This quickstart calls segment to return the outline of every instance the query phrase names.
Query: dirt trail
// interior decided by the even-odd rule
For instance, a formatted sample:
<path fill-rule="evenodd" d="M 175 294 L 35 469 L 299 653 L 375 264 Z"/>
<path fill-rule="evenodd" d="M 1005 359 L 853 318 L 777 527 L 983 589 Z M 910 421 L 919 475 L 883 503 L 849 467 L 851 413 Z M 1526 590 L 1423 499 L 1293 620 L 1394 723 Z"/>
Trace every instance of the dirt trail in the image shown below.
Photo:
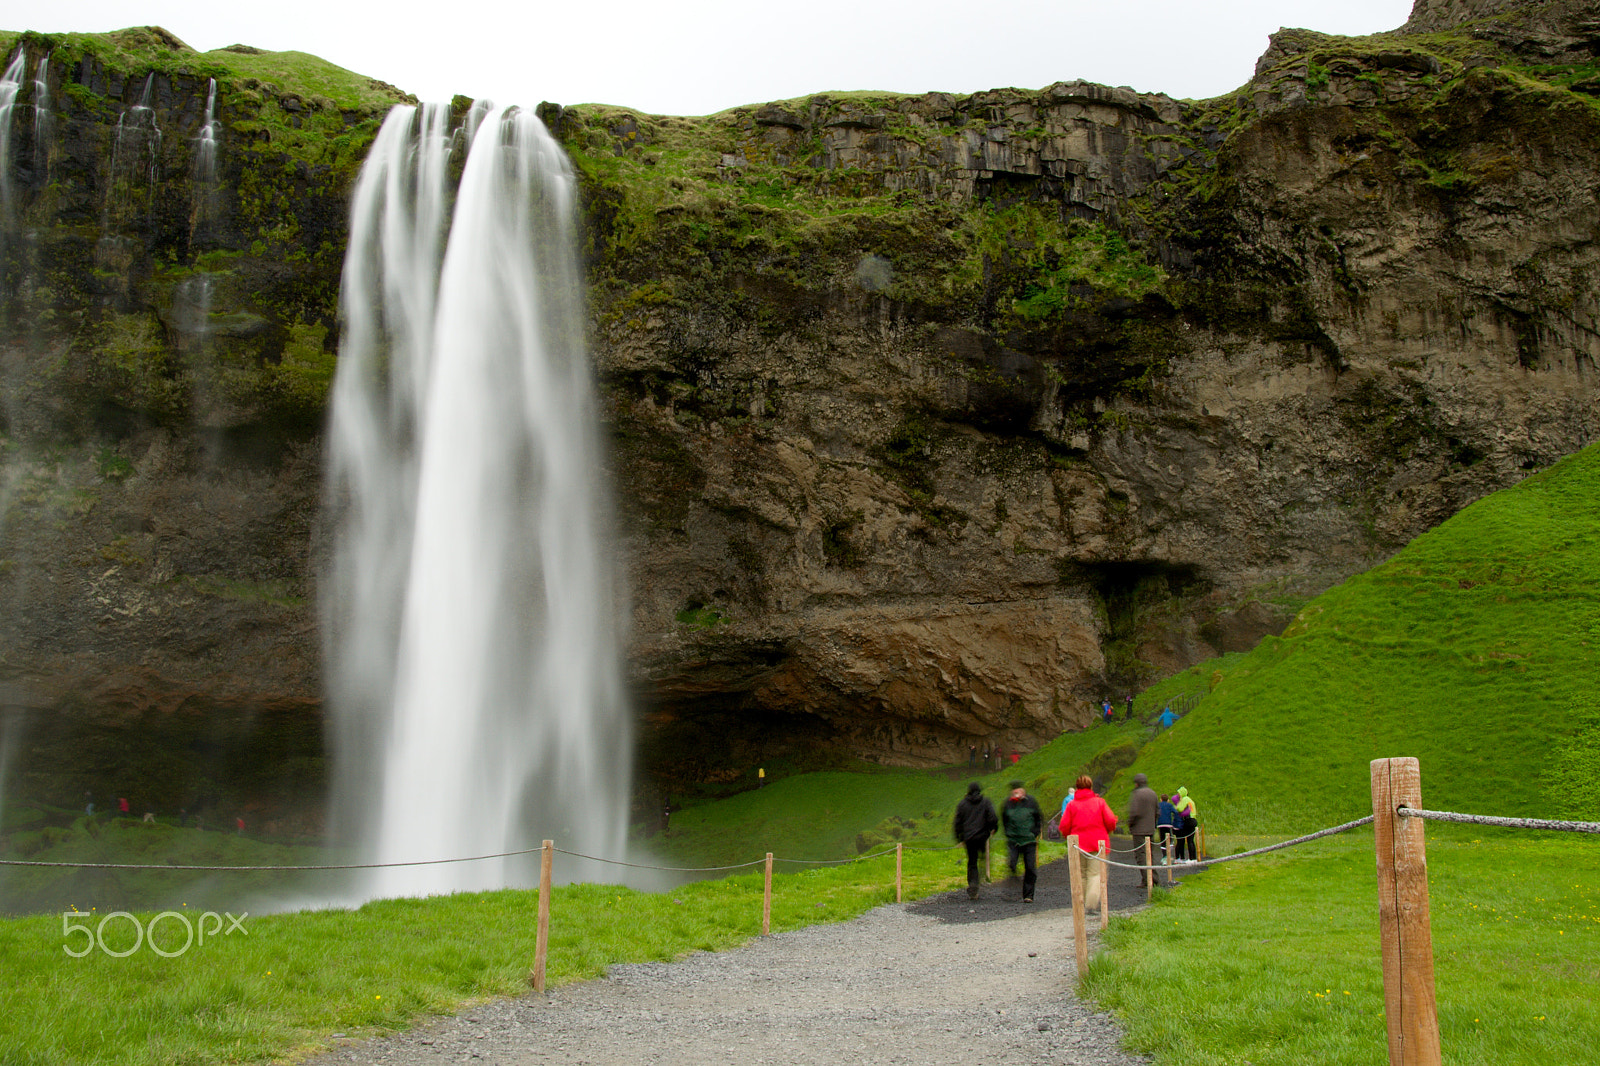
<path fill-rule="evenodd" d="M 756 940 L 729 952 L 696 954 L 678 962 L 615 965 L 607 977 L 517 999 L 496 1001 L 393 1037 L 349 1043 L 310 1061 L 320 1066 L 351 1063 L 420 1066 L 467 1061 L 516 1066 L 547 1063 L 568 1066 L 698 1066 L 705 1063 L 946 1066 L 983 1063 L 1130 1066 L 1148 1061 L 1119 1050 L 1121 1033 L 1113 1020 L 1076 1000 L 1067 872 L 1063 863 L 1042 868 L 1035 904 L 1021 903 L 1019 882 L 997 881 L 972 902 L 960 891 L 909 904 L 882 906 L 850 922 L 821 925 Z M 1144 900 L 1129 871 L 1113 871 L 1113 909 L 1133 908 Z"/>

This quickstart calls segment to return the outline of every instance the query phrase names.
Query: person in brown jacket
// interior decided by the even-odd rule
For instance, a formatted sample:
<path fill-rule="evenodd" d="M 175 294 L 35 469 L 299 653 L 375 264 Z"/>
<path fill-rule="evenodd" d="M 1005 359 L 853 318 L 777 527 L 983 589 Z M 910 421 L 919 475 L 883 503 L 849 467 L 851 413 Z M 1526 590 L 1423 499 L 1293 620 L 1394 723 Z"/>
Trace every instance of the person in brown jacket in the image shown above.
<path fill-rule="evenodd" d="M 1134 862 L 1141 865 L 1146 863 L 1145 843 L 1150 842 L 1153 850 L 1153 839 L 1157 827 L 1160 798 L 1156 792 L 1148 786 L 1148 780 L 1145 774 L 1139 773 L 1134 776 L 1135 789 L 1131 795 L 1128 819 L 1128 828 L 1133 840 L 1135 853 Z M 1148 887 L 1154 875 L 1153 870 L 1141 870 L 1141 888 Z"/>

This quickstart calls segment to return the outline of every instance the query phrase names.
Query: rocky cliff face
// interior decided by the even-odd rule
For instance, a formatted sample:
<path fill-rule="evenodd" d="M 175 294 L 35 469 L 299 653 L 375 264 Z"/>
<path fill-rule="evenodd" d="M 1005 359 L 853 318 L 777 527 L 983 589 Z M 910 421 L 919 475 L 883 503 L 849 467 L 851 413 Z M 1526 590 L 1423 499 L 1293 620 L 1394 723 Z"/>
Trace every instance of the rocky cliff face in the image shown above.
<path fill-rule="evenodd" d="M 1590 5 L 1420 4 L 1404 30 L 1359 40 L 1282 30 L 1240 92 L 1200 104 L 1074 82 L 965 96 L 827 95 L 685 120 L 601 107 L 543 110 L 583 173 L 596 342 L 633 596 L 632 668 L 646 726 L 642 758 L 661 780 L 731 776 L 747 765 L 853 754 L 905 764 L 955 760 L 974 742 L 1026 748 L 1087 721 L 1092 702 L 1275 632 L 1307 599 L 1471 502 L 1596 437 L 1596 112 Z M 58 189 L 25 174 L 6 248 L 7 500 L 0 578 L 15 609 L 4 623 L 12 703 L 150 725 L 190 707 L 195 730 L 227 706 L 241 723 L 302 722 L 262 743 L 315 776 L 318 674 L 313 597 L 320 412 L 331 356 L 343 193 L 388 93 L 358 78 L 344 101 L 299 92 L 287 66 L 274 79 L 227 66 L 272 59 L 155 47 L 58 62 L 53 156 L 78 168 Z M 224 197 L 210 238 L 190 235 L 183 173 L 209 75 L 224 102 Z M 138 102 L 149 57 L 164 135 L 146 200 L 114 216 L 116 124 Z M 186 279 L 213 275 L 203 319 Z M 50 41 L 25 40 L 32 64 Z"/>
<path fill-rule="evenodd" d="M 798 711 L 877 759 L 952 760 L 976 737 L 1024 747 L 1087 721 L 1090 703 L 1276 630 L 1307 596 L 1362 568 L 1473 500 L 1595 437 L 1595 111 L 1582 65 L 1525 66 L 1525 50 L 1493 51 L 1516 25 L 1445 27 L 1421 9 L 1428 37 L 1402 33 L 1355 41 L 1284 30 L 1240 93 L 1200 105 L 1076 83 L 969 97 L 821 97 L 732 112 L 688 131 L 672 120 L 593 112 L 565 115 L 563 128 L 597 189 L 601 366 L 613 398 L 622 486 L 633 486 L 637 659 L 653 703 L 686 737 L 741 735 L 766 752 Z"/>
<path fill-rule="evenodd" d="M 324 405 L 334 364 L 336 297 L 343 252 L 347 190 L 380 118 L 402 94 L 309 57 L 239 48 L 199 56 L 165 31 L 149 29 L 104 36 L 24 34 L 3 51 L 24 56 L 24 79 L 9 118 L 6 195 L 0 205 L 0 656 L 13 790 L 75 806 L 84 791 L 128 793 L 168 811 L 209 801 L 287 809 L 322 786 L 320 651 L 312 599 Z M 215 175 L 200 168 L 200 148 L 208 116 L 214 123 Z"/>

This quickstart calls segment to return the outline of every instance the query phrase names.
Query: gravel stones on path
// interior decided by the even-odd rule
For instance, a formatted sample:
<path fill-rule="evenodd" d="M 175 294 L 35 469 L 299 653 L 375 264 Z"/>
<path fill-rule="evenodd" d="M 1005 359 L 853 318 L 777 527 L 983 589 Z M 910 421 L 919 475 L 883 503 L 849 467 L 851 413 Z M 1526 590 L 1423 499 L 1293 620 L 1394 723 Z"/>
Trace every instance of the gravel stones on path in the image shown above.
<path fill-rule="evenodd" d="M 698 1066 L 706 1063 L 942 1066 L 983 1063 L 1130 1066 L 1148 1061 L 1120 1050 L 1121 1033 L 1113 1019 L 1076 999 L 1073 943 L 1066 867 L 1060 862 L 1042 868 L 1035 903 L 1022 904 L 1018 880 L 988 884 L 975 902 L 961 890 L 914 903 L 881 906 L 849 922 L 825 924 L 754 940 L 739 948 L 717 953 L 696 953 L 674 963 L 618 964 L 605 977 L 515 999 L 494 1001 L 394 1036 L 346 1044 L 309 1061 L 318 1065 L 373 1064 L 420 1066 L 463 1061 L 515 1066 L 546 1063 L 567 1066 Z M 1131 871 L 1112 871 L 1114 910 L 1144 902 Z M 1098 914 L 1087 925 L 1097 932 Z"/>

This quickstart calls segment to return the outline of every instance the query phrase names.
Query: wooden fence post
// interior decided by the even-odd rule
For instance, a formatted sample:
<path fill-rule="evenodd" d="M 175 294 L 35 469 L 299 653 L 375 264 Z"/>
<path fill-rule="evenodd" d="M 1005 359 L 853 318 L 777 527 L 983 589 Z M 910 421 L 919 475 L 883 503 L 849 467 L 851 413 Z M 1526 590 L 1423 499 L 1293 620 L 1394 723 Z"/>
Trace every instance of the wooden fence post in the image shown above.
<path fill-rule="evenodd" d="M 898 904 L 903 901 L 903 843 L 897 842 L 896 847 L 895 886 L 895 900 Z"/>
<path fill-rule="evenodd" d="M 1173 849 L 1176 836 L 1174 831 L 1169 833 L 1165 843 L 1165 871 L 1169 888 L 1174 884 L 1173 867 Z"/>
<path fill-rule="evenodd" d="M 992 835 L 985 840 L 985 883 L 992 883 L 992 851 L 991 847 Z"/>
<path fill-rule="evenodd" d="M 1103 932 L 1108 928 L 1109 920 L 1109 880 L 1111 867 L 1104 862 L 1097 862 L 1101 879 L 1100 922 L 1100 927 Z M 1102 841 L 1099 848 L 1099 854 L 1102 859 L 1109 858 L 1109 841 Z"/>
<path fill-rule="evenodd" d="M 1436 1002 L 1423 822 L 1418 818 L 1400 818 L 1395 812 L 1401 807 L 1421 808 L 1419 762 L 1414 757 L 1372 760 L 1371 773 L 1387 1037 L 1390 1066 L 1439 1066 L 1441 1058 Z"/>
<path fill-rule="evenodd" d="M 766 853 L 765 864 L 764 894 L 762 916 L 762 936 L 770 935 L 772 887 L 773 853 Z"/>
<path fill-rule="evenodd" d="M 1149 868 L 1144 871 L 1144 879 L 1147 892 L 1147 903 L 1153 898 L 1153 890 L 1155 879 L 1155 871 L 1152 859 L 1152 840 L 1147 837 L 1144 842 L 1144 865 Z"/>
<path fill-rule="evenodd" d="M 533 989 L 541 994 L 545 988 L 550 918 L 550 904 L 553 858 L 553 841 L 547 839 L 542 842 L 540 865 L 540 882 L 538 900 L 535 960 L 530 979 Z"/>
<path fill-rule="evenodd" d="M 1080 978 L 1086 975 L 1088 963 L 1083 877 L 1080 864 L 1087 860 L 1079 848 L 1079 837 L 1075 834 L 1067 837 L 1075 948 L 1077 971 Z"/>

